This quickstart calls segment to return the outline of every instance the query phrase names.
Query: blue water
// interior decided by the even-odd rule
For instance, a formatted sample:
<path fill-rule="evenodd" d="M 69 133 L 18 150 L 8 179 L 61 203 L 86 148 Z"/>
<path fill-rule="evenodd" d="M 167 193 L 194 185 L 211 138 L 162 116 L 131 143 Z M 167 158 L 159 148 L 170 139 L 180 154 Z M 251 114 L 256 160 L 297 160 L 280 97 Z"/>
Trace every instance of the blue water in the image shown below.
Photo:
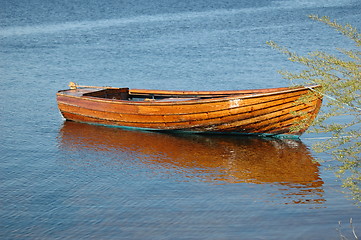
<path fill-rule="evenodd" d="M 211 0 L 179 1 L 79 1 L 73 0 L 57 1 L 32 0 L 2 1 L 0 12 L 0 212 L 0 239 L 339 239 L 338 221 L 343 221 L 343 234 L 351 237 L 347 222 L 351 217 L 361 235 L 361 210 L 341 192 L 340 182 L 328 167 L 336 164 L 326 155 L 313 152 L 311 147 L 318 135 L 304 134 L 300 141 L 263 140 L 250 138 L 228 138 L 208 136 L 181 136 L 129 131 L 64 122 L 57 109 L 55 98 L 56 91 L 67 88 L 68 81 L 86 85 L 160 89 L 221 90 L 289 86 L 289 82 L 278 75 L 277 70 L 298 68 L 264 43 L 271 39 L 300 53 L 316 50 L 335 51 L 336 47 L 353 48 L 352 42 L 320 23 L 313 22 L 306 17 L 310 14 L 326 15 L 343 23 L 349 23 L 361 29 L 361 2 L 357 0 L 295 0 L 217 1 Z M 325 160 L 319 165 L 314 159 Z"/>

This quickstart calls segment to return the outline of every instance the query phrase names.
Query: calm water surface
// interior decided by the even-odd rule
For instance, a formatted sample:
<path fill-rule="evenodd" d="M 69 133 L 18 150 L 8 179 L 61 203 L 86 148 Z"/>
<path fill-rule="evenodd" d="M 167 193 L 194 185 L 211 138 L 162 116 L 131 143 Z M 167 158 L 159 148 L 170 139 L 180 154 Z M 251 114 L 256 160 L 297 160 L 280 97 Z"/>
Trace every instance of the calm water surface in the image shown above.
<path fill-rule="evenodd" d="M 279 69 L 298 69 L 264 43 L 271 39 L 302 53 L 316 49 L 330 51 L 337 47 L 353 48 L 351 42 L 319 23 L 314 23 L 306 17 L 310 14 L 326 15 L 361 28 L 361 2 L 357 0 L 297 0 L 215 1 L 211 0 L 179 1 L 83 1 L 67 0 L 58 2 L 39 0 L 2 1 L 0 13 L 0 152 L 0 239 L 340 239 L 336 230 L 339 221 L 344 222 L 344 234 L 350 237 L 347 222 L 352 216 L 357 230 L 361 235 L 361 211 L 341 192 L 340 183 L 327 166 L 337 164 L 329 160 L 329 156 L 314 153 L 310 147 L 320 135 L 305 134 L 300 141 L 214 136 L 192 136 L 139 132 L 64 122 L 57 109 L 55 98 L 55 91 L 66 88 L 69 80 L 86 85 L 101 85 L 136 88 L 207 90 L 224 90 L 286 86 L 290 84 L 276 73 Z M 314 159 L 321 159 L 326 162 L 318 163 Z"/>

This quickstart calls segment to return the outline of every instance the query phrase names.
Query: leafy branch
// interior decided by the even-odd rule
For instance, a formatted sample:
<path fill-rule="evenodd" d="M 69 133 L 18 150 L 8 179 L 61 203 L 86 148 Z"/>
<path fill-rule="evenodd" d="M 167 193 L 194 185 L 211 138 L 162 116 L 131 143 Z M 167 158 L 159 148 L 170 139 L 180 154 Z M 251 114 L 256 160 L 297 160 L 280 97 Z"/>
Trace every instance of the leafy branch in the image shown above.
<path fill-rule="evenodd" d="M 361 127 L 361 50 L 361 35 L 356 28 L 349 24 L 343 25 L 331 20 L 327 16 L 319 17 L 315 15 L 308 16 L 313 20 L 321 22 L 334 29 L 350 39 L 354 42 L 355 49 L 349 50 L 338 48 L 336 50 L 337 55 L 319 51 L 310 52 L 306 56 L 302 56 L 272 41 L 267 42 L 268 45 L 282 53 L 292 62 L 302 65 L 302 70 L 298 72 L 280 71 L 284 78 L 289 79 L 293 85 L 300 85 L 317 84 L 322 85 L 321 93 L 326 100 L 320 114 L 314 124 L 313 131 L 320 133 L 328 133 L 332 136 L 326 141 L 317 143 L 313 148 L 319 152 L 327 152 L 339 163 L 336 170 L 336 176 L 342 179 L 342 186 L 350 191 L 351 195 L 356 202 L 361 202 Z"/>

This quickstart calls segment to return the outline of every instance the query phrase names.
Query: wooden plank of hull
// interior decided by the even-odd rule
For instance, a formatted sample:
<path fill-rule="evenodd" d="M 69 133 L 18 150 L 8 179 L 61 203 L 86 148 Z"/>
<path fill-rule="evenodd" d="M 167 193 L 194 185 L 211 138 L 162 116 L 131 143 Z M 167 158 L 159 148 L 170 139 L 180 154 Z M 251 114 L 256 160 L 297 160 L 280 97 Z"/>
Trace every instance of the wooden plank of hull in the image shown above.
<path fill-rule="evenodd" d="M 309 125 L 307 124 L 302 128 L 297 131 L 291 131 L 290 129 L 298 126 L 300 121 L 304 119 L 296 115 L 291 114 L 280 111 L 281 112 L 271 113 L 252 118 L 250 118 L 233 122 L 220 125 L 221 126 L 211 126 L 218 131 L 227 131 L 225 132 L 239 131 L 257 133 L 270 133 L 277 134 L 285 132 L 291 132 L 294 134 L 302 133 L 306 130 L 305 127 Z M 313 115 L 314 109 L 310 108 L 310 114 Z"/>
<path fill-rule="evenodd" d="M 268 113 L 263 113 L 249 115 L 244 117 L 242 116 L 235 120 L 223 118 L 220 122 L 209 126 L 204 129 L 201 127 L 197 127 L 193 130 L 202 131 L 219 131 L 230 132 L 234 131 L 237 132 L 257 132 L 261 133 L 270 132 L 270 129 L 279 129 L 283 127 L 283 122 L 287 121 L 284 125 L 286 125 L 288 129 L 292 126 L 296 126 L 300 121 L 300 116 L 294 115 L 289 113 L 290 111 L 301 110 L 297 106 L 293 106 L 282 110 Z M 301 109 L 304 110 L 310 109 L 309 110 L 312 114 L 314 110 L 311 106 L 306 109 Z"/>
<path fill-rule="evenodd" d="M 289 115 L 288 113 L 289 119 L 279 119 L 279 121 L 273 121 L 279 123 L 277 124 L 270 125 L 266 126 L 259 126 L 258 129 L 255 129 L 256 132 L 273 132 L 277 131 L 282 128 L 285 128 L 289 129 L 293 127 L 299 127 L 298 131 L 297 129 L 292 131 L 297 132 L 300 134 L 307 130 L 307 129 L 315 118 L 319 110 L 321 104 L 321 100 L 316 99 L 318 100 L 314 100 L 315 104 L 314 106 L 308 106 L 303 109 L 299 109 L 297 114 L 291 114 L 293 116 L 289 116 L 290 114 Z"/>
<path fill-rule="evenodd" d="M 82 108 L 70 105 L 66 105 L 62 103 L 59 103 L 59 108 L 69 112 L 76 112 L 80 114 L 91 116 L 99 117 L 107 119 L 111 119 L 115 121 L 147 123 L 162 123 L 164 122 L 169 123 L 174 122 L 195 121 L 215 119 L 223 118 L 228 116 L 233 117 L 231 116 L 238 115 L 244 113 L 248 113 L 248 115 L 256 115 L 262 114 L 278 110 L 283 109 L 286 103 L 288 108 L 294 104 L 294 100 L 293 98 L 284 104 L 285 100 L 270 102 L 273 104 L 261 104 L 259 103 L 253 106 L 245 107 L 239 107 L 231 109 L 222 110 L 217 112 L 201 113 L 182 115 L 177 114 L 171 115 L 153 115 L 131 114 L 111 113 Z M 275 110 L 272 108 L 276 108 Z"/>
<path fill-rule="evenodd" d="M 254 105 L 245 107 L 241 106 L 233 108 L 227 108 L 227 109 L 214 112 L 205 112 L 189 114 L 175 114 L 169 115 L 165 114 L 161 115 L 129 114 L 99 111 L 91 109 L 76 107 L 78 106 L 66 105 L 60 102 L 58 106 L 62 109 L 68 109 L 65 111 L 73 112 L 77 112 L 85 115 L 94 116 L 92 115 L 101 116 L 104 118 L 113 119 L 116 121 L 133 122 L 167 122 L 165 123 L 171 122 L 194 121 L 205 119 L 209 119 L 222 118 L 222 117 L 236 115 L 244 113 L 255 113 L 259 110 L 269 112 L 270 107 L 276 106 L 280 107 L 286 103 L 293 104 L 297 97 L 287 99 L 288 103 L 284 100 L 278 100 L 266 103 L 257 103 Z"/>
<path fill-rule="evenodd" d="M 255 111 L 251 114 L 245 115 L 232 115 L 209 119 L 206 116 L 193 121 L 167 122 L 162 121 L 154 122 L 145 122 L 141 123 L 131 122 L 122 122 L 113 118 L 106 118 L 102 117 L 108 124 L 112 122 L 112 125 L 121 125 L 133 127 L 160 129 L 172 129 L 194 131 L 221 131 L 225 132 L 229 131 L 240 132 L 272 132 L 268 129 L 281 129 L 283 120 L 292 121 L 292 123 L 287 123 L 287 130 L 291 126 L 300 121 L 300 117 L 295 116 L 289 113 L 291 111 L 298 111 L 300 110 L 298 106 L 292 106 L 292 102 L 282 106 L 275 106 L 273 111 L 266 113 L 268 109 L 260 111 Z M 61 107 L 65 111 L 72 112 L 76 112 L 80 115 L 86 116 L 92 119 L 93 122 L 103 122 L 100 118 L 95 117 L 100 114 L 90 114 L 90 111 L 83 115 L 81 110 L 73 109 L 68 109 Z M 311 106 L 306 108 L 311 112 L 314 110 Z M 197 113 L 195 116 L 199 117 Z M 281 109 L 275 109 L 280 107 Z"/>
<path fill-rule="evenodd" d="M 194 128 L 192 123 L 188 122 L 189 128 L 179 129 L 172 129 L 175 130 L 189 131 L 200 132 L 208 132 L 241 133 L 260 134 L 264 133 L 273 134 L 286 134 L 297 135 L 301 134 L 304 130 L 296 132 L 291 132 L 290 129 L 291 125 L 282 128 L 278 127 L 271 131 L 264 131 L 256 130 L 252 128 L 244 126 L 238 126 L 233 128 L 227 129 L 221 129 L 213 127 L 198 128 Z M 104 119 L 100 119 L 76 114 L 67 112 L 63 112 L 63 115 L 66 119 L 79 122 L 99 124 L 111 126 L 115 126 L 128 127 L 143 129 L 154 130 L 167 130 L 166 124 L 158 124 L 159 129 L 151 128 L 148 126 L 140 124 L 119 124 L 116 122 Z M 295 121 L 291 118 L 292 122 Z M 222 126 L 224 125 L 219 125 Z"/>

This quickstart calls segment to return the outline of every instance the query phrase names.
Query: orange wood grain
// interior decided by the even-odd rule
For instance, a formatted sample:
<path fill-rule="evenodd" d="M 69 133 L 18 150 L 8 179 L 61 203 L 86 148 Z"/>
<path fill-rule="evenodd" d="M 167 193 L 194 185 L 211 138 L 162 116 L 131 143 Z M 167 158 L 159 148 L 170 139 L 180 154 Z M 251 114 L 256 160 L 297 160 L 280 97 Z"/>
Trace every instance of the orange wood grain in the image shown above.
<path fill-rule="evenodd" d="M 104 98 L 104 91 L 92 93 L 93 89 L 79 89 L 79 93 L 74 90 L 68 90 L 59 91 L 57 95 L 58 106 L 64 117 L 68 120 L 109 125 L 166 130 L 179 130 L 203 132 L 228 132 L 251 133 L 263 133 L 302 134 L 308 127 L 319 111 L 322 100 L 320 96 L 313 94 L 309 88 L 301 87 L 297 88 L 282 88 L 258 90 L 234 91 L 219 91 L 215 92 L 203 91 L 192 91 L 130 90 L 129 93 L 144 94 L 160 94 L 169 95 L 173 94 L 200 95 L 214 95 L 214 98 L 177 100 L 169 99 L 146 101 L 120 100 Z M 308 121 L 303 128 L 296 131 L 289 130 L 305 119 Z M 112 95 L 116 94 L 116 89 L 112 88 Z M 293 114 L 303 112 L 307 114 Z M 218 96 L 225 93 L 223 97 Z"/>

